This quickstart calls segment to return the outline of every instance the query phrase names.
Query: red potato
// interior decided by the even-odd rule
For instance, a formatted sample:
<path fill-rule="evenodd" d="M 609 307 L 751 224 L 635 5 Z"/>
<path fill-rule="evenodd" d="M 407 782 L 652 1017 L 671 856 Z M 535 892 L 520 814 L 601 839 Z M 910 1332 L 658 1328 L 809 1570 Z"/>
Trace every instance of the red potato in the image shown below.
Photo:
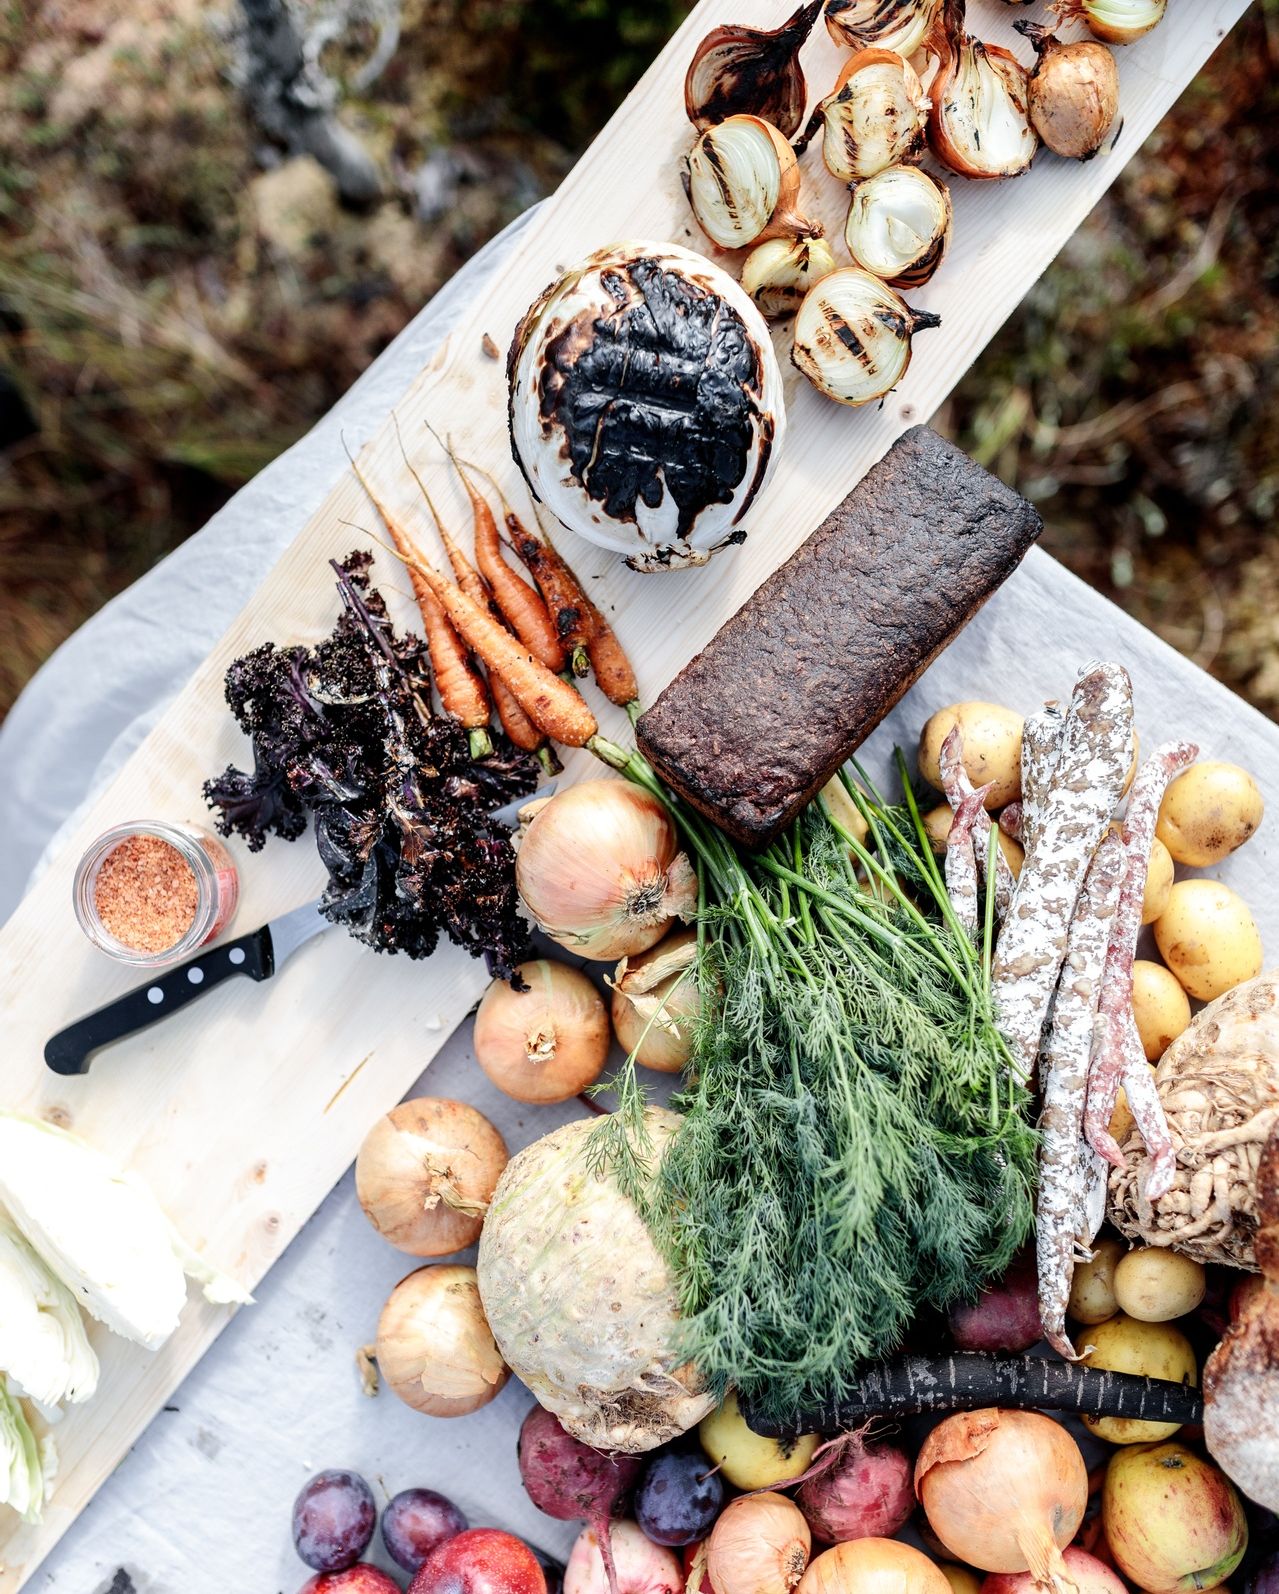
<path fill-rule="evenodd" d="M 360 1563 L 338 1572 L 316 1574 L 299 1589 L 299 1594 L 401 1594 L 399 1586 L 387 1573 L 368 1563 Z"/>
<path fill-rule="evenodd" d="M 955 1346 L 962 1351 L 1019 1353 L 1026 1351 L 1043 1337 L 1038 1304 L 1038 1287 L 1035 1269 L 1026 1263 L 1015 1263 L 1002 1280 L 982 1293 L 974 1303 L 953 1308 L 948 1319 Z"/>
<path fill-rule="evenodd" d="M 548 1594 L 545 1575 L 533 1552 L 522 1541 L 500 1530 L 489 1528 L 474 1528 L 461 1533 L 436 1549 L 417 1572 L 407 1594 Z"/>

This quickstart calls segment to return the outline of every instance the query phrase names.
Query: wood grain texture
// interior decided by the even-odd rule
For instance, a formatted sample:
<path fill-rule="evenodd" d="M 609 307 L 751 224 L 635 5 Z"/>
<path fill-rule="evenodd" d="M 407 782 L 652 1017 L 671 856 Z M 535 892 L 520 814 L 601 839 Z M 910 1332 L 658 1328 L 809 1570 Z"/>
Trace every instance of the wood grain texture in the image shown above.
<path fill-rule="evenodd" d="M 359 540 L 343 521 L 375 525 L 366 501 L 348 476 L 298 536 L 241 615 L 0 934 L 0 1097 L 6 1105 L 65 1121 L 146 1176 L 190 1241 L 251 1286 L 261 1277 L 349 1163 L 368 1123 L 400 1095 L 481 993 L 483 970 L 451 947 L 422 965 L 374 956 L 333 930 L 300 952 L 282 977 L 260 988 L 229 984 L 153 1031 L 102 1056 L 86 1079 L 62 1080 L 45 1072 L 40 1051 L 49 1032 L 134 983 L 79 937 L 70 907 L 70 878 L 82 846 L 110 823 L 150 816 L 201 819 L 200 781 L 245 750 L 222 704 L 221 675 L 234 655 L 264 640 L 312 639 L 326 631 L 337 609 L 326 560 Z M 566 535 L 560 541 L 631 650 L 648 701 L 836 504 L 905 427 L 931 414 L 1242 12 L 1247 0 L 1193 0 L 1144 41 L 1119 53 L 1125 123 L 1117 148 L 1082 167 L 1042 155 L 1031 173 L 1009 185 L 955 182 L 955 245 L 937 280 L 909 297 L 943 316 L 942 330 L 924 335 L 903 385 L 878 411 L 847 411 L 820 400 L 787 365 L 790 437 L 746 542 L 702 571 L 642 578 Z M 432 486 L 463 527 L 462 499 L 425 438 L 426 418 L 515 485 L 505 438 L 504 373 L 480 348 L 487 333 L 504 349 L 521 311 L 560 268 L 601 245 L 632 236 L 702 246 L 679 189 L 676 164 L 690 141 L 680 84 L 696 38 L 724 19 L 774 26 L 788 8 L 775 0 L 704 0 L 524 237 L 502 281 L 469 313 L 399 406 L 400 429 Z M 224 1325 L 227 1314 L 193 1301 L 171 1341 L 156 1355 L 95 1334 L 104 1365 L 100 1393 L 59 1425 L 61 1472 L 43 1524 L 32 1529 L 0 1511 L 0 1594 L 17 1591 Z M 324 880 L 312 845 L 272 843 L 257 859 L 242 852 L 242 930 L 315 896 Z M 362 461 L 430 544 L 389 420 Z M 805 159 L 805 197 L 839 240 L 846 201 L 811 150 Z M 812 90 L 824 92 L 842 57 L 820 29 L 806 56 Z M 973 26 L 987 37 L 1010 40 L 1010 11 L 996 0 L 972 0 Z M 408 583 L 379 549 L 380 584 L 409 610 Z M 605 728 L 624 735 L 624 720 L 597 701 Z"/>

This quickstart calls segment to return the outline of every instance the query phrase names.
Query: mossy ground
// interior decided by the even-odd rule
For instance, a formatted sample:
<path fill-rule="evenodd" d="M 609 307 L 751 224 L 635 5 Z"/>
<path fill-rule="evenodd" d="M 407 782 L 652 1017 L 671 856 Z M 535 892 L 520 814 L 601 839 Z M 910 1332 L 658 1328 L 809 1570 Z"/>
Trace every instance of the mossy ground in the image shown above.
<path fill-rule="evenodd" d="M 186 0 L 122 0 L 0 0 L 0 376 L 0 433 L 20 436 L 0 458 L 0 715 L 42 659 L 93 610 L 204 522 L 225 498 L 321 415 L 463 260 L 512 215 L 553 187 L 686 9 L 684 0 L 402 0 L 402 36 L 392 63 L 366 92 L 351 87 L 368 40 L 323 60 L 347 90 L 342 111 L 392 178 L 388 199 L 370 215 L 343 211 L 317 168 L 265 149 L 228 82 L 230 10 Z M 1279 568 L 1271 525 L 1279 478 L 1274 422 L 1279 201 L 1272 180 L 1279 135 L 1279 0 L 1253 8 L 947 405 L 937 423 L 1042 505 L 1050 551 L 1268 712 L 1279 710 Z"/>

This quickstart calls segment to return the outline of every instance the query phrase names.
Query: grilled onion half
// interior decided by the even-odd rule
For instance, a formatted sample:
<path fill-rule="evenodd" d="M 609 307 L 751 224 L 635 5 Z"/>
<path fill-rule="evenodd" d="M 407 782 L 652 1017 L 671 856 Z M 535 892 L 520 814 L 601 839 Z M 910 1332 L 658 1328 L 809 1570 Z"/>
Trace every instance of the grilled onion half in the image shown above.
<path fill-rule="evenodd" d="M 781 372 L 762 315 L 737 282 L 705 258 L 673 244 L 628 241 L 593 254 L 546 289 L 520 322 L 508 357 L 509 419 L 514 455 L 535 494 L 564 524 L 590 541 L 623 554 L 634 570 L 654 571 L 706 564 L 714 552 L 745 540 L 744 521 L 770 475 L 785 429 Z"/>

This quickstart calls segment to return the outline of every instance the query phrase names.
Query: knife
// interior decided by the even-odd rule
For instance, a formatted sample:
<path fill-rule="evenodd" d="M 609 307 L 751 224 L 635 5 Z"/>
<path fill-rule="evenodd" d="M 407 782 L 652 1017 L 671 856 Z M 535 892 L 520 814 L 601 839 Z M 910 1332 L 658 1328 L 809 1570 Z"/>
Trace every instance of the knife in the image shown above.
<path fill-rule="evenodd" d="M 245 974 L 257 983 L 271 978 L 298 948 L 331 925 L 321 914 L 317 901 L 296 909 L 246 935 L 203 951 L 185 962 L 163 971 L 145 984 L 89 1014 L 54 1035 L 45 1045 L 44 1056 L 48 1067 L 58 1074 L 71 1076 L 87 1073 L 94 1052 L 161 1020 L 231 978 Z"/>
<path fill-rule="evenodd" d="M 206 950 L 61 1030 L 46 1043 L 44 1054 L 47 1066 L 59 1075 L 72 1076 L 88 1073 L 93 1053 L 162 1019 L 234 976 L 246 975 L 258 983 L 272 977 L 298 948 L 330 926 L 330 921 L 320 914 L 318 901 L 309 903 L 238 939 Z M 494 822 L 515 826 L 520 812 L 533 798 L 524 796 L 489 814 Z M 559 783 L 551 780 L 535 794 L 540 797 L 553 795 Z"/>

